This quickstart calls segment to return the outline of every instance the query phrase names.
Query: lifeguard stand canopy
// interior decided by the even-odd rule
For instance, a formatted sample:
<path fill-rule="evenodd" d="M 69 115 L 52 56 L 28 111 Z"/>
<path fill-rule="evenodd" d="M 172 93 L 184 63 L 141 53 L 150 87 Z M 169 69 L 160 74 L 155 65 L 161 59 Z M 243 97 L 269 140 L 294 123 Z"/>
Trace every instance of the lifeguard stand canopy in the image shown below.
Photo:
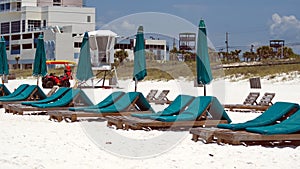
<path fill-rule="evenodd" d="M 114 47 L 117 35 L 117 34 L 109 30 L 98 30 L 94 31 L 88 32 L 91 51 L 91 55 L 92 69 L 95 70 L 110 70 L 112 69 L 111 64 L 114 63 Z"/>

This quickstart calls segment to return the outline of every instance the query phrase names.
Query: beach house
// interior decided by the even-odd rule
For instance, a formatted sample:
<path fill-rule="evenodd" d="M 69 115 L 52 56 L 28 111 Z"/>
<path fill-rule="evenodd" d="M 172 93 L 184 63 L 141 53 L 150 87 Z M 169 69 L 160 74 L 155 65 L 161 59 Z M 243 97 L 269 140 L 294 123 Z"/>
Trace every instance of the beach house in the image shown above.
<path fill-rule="evenodd" d="M 5 38 L 8 58 L 8 61 L 10 68 L 17 67 L 23 69 L 31 69 L 33 63 L 36 46 L 36 41 L 39 35 L 43 34 L 44 36 L 47 60 L 66 60 L 75 61 L 78 59 L 82 38 L 82 34 L 86 31 L 95 31 L 95 8 L 88 7 L 84 7 L 83 0 L 0 0 L 0 34 Z"/>

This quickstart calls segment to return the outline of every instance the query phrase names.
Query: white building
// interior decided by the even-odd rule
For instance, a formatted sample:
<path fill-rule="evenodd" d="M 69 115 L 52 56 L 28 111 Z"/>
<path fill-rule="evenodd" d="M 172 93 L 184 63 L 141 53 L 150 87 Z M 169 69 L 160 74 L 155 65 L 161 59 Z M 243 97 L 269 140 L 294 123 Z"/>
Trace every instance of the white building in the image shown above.
<path fill-rule="evenodd" d="M 95 31 L 95 8 L 87 8 L 82 6 L 82 0 L 0 0 L 0 34 L 5 38 L 7 45 L 8 60 L 10 67 L 16 64 L 16 57 L 20 57 L 19 64 L 20 68 L 32 68 L 32 64 L 34 59 L 36 44 L 35 42 L 39 34 L 44 34 L 45 46 L 48 60 L 69 60 L 74 61 L 78 58 L 82 39 L 82 34 L 87 31 Z"/>
<path fill-rule="evenodd" d="M 147 39 L 145 39 L 145 50 L 150 52 L 154 54 L 154 60 L 164 61 L 168 61 L 169 59 L 167 53 L 167 41 L 165 40 Z M 128 43 L 128 41 L 124 42 L 121 42 L 117 43 L 116 48 L 116 50 L 120 50 L 123 49 L 123 50 L 127 51 L 129 60 L 134 60 L 134 54 L 133 49 L 135 45 L 135 39 L 130 39 Z"/>

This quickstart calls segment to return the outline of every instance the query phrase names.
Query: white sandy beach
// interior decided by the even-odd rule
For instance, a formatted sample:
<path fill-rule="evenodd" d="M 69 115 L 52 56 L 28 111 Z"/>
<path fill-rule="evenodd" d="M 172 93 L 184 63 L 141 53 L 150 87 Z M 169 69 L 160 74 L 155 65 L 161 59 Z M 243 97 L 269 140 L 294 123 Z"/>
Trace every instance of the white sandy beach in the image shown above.
<path fill-rule="evenodd" d="M 188 131 L 177 132 L 169 131 L 135 131 L 131 130 L 127 131 L 106 127 L 106 121 L 99 119 L 90 120 L 84 119 L 79 122 L 71 123 L 64 122 L 59 123 L 48 120 L 48 116 L 23 115 L 23 116 L 4 113 L 4 109 L 0 109 L 0 168 L 30 169 L 57 168 L 70 168 L 74 169 L 89 168 L 120 168 L 124 169 L 147 168 L 241 168 L 245 169 L 249 168 L 300 168 L 300 147 L 274 147 L 274 148 L 258 146 L 234 146 L 228 145 L 206 144 L 200 142 L 193 142 Z M 242 103 L 245 98 L 251 90 L 248 80 L 234 82 L 217 80 L 207 87 L 207 94 L 216 96 L 223 103 Z M 272 102 L 281 101 L 286 101 L 300 103 L 300 94 L 299 76 L 292 80 L 283 81 L 278 78 L 271 80 L 262 79 L 262 89 L 252 91 L 260 91 L 262 96 L 264 92 L 274 92 L 276 95 Z M 159 89 L 157 90 L 170 89 L 168 97 L 172 101 L 178 94 L 203 95 L 203 88 L 197 89 L 193 87 L 193 83 L 182 80 L 165 82 L 161 81 L 157 82 L 149 81 L 138 83 L 138 91 L 140 91 L 145 95 L 152 89 Z M 84 89 L 94 103 L 99 102 L 114 90 L 134 91 L 134 83 L 129 81 L 121 81 L 119 85 L 121 89 Z M 241 122 L 256 117 L 260 113 L 250 113 L 228 112 L 233 122 Z M 37 80 L 31 79 L 24 80 L 11 80 L 6 84 L 11 91 L 22 83 L 35 84 Z M 165 106 L 154 106 L 156 110 L 163 109 Z"/>

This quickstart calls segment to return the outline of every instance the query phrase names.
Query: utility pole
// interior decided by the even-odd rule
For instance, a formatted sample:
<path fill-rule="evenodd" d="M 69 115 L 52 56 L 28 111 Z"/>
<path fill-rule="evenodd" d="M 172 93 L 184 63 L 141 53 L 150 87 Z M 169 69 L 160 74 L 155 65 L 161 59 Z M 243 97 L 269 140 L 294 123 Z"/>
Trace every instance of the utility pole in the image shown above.
<path fill-rule="evenodd" d="M 228 45 L 228 34 L 230 33 L 226 32 L 226 41 L 225 39 L 226 50 L 227 54 L 229 51 L 228 50 L 229 46 Z"/>
<path fill-rule="evenodd" d="M 228 59 L 228 51 L 229 53 L 228 48 L 229 48 L 228 45 L 228 32 L 226 32 L 226 39 L 225 40 L 226 50 L 225 57 L 227 61 Z"/>

